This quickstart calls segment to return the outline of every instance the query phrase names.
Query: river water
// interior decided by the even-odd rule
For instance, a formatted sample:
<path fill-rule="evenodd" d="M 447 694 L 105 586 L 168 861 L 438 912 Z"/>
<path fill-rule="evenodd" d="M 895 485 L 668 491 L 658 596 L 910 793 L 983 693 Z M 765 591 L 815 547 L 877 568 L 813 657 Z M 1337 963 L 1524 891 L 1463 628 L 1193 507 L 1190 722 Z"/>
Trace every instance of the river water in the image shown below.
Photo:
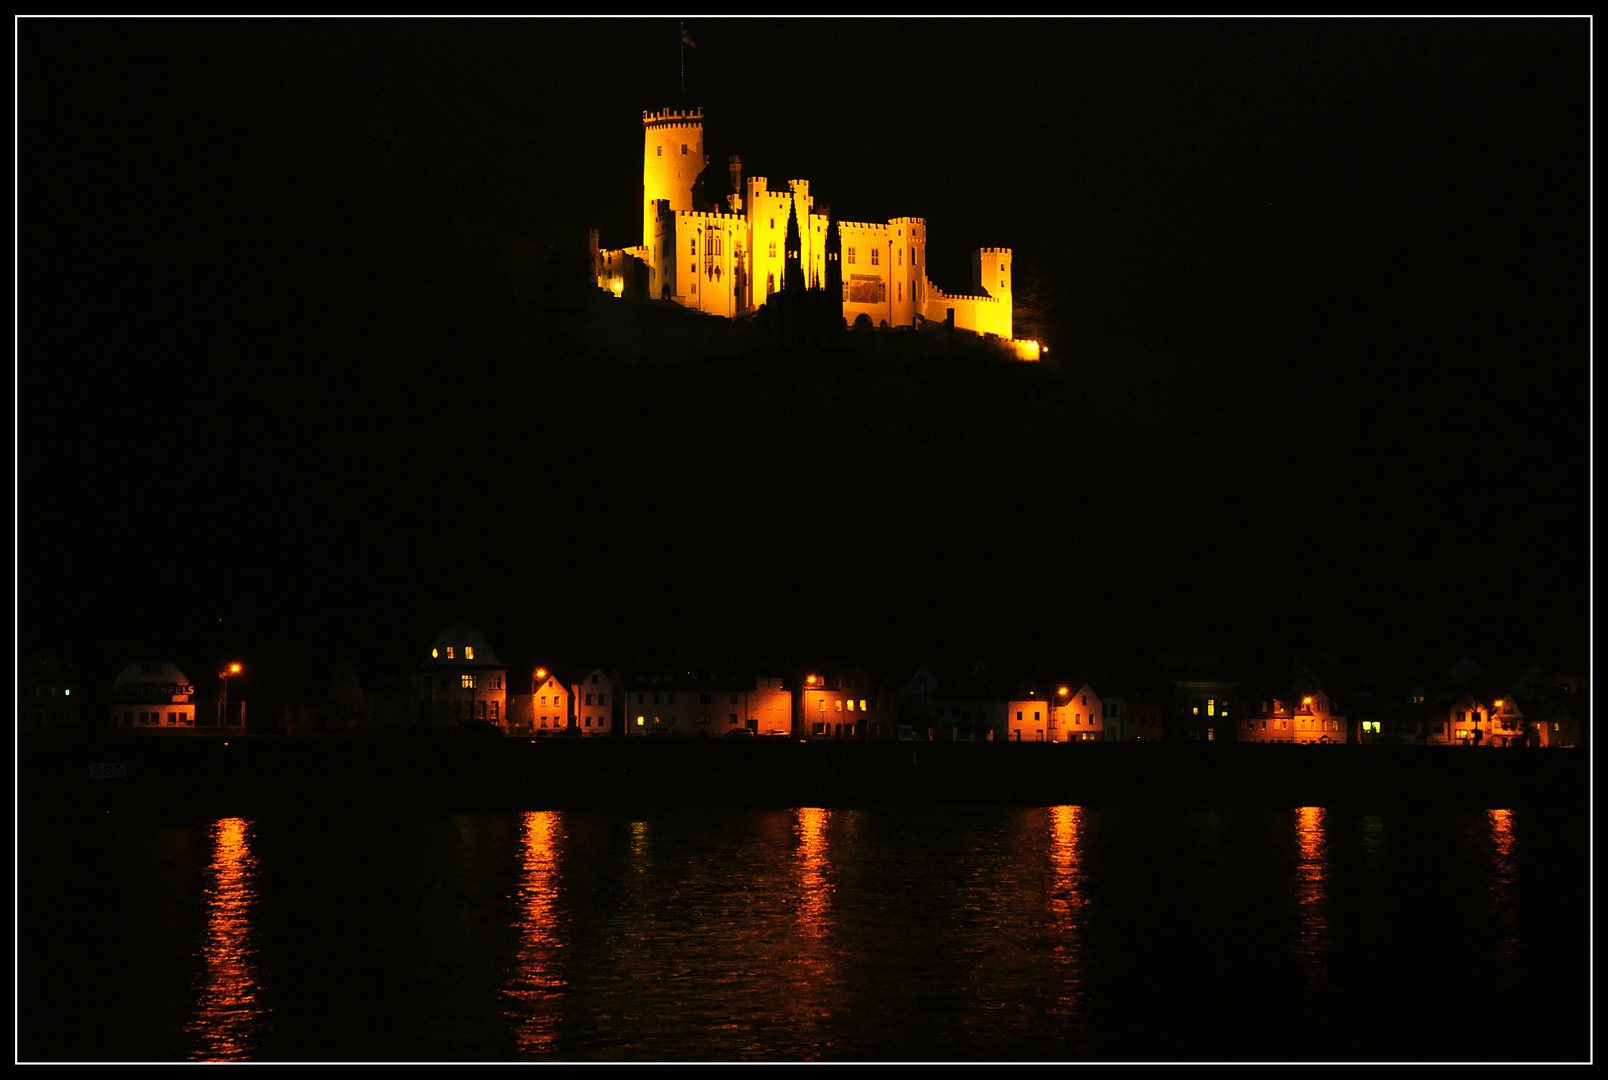
<path fill-rule="evenodd" d="M 19 831 L 19 1055 L 23 1061 L 985 1060 L 1020 1061 L 1586 1060 L 1589 1050 L 1589 839 L 1585 823 L 1549 811 L 1160 810 L 1058 806 L 1038 808 L 704 811 L 656 815 L 555 811 L 453 815 L 382 812 L 163 822 L 128 820 L 31 822 Z"/>

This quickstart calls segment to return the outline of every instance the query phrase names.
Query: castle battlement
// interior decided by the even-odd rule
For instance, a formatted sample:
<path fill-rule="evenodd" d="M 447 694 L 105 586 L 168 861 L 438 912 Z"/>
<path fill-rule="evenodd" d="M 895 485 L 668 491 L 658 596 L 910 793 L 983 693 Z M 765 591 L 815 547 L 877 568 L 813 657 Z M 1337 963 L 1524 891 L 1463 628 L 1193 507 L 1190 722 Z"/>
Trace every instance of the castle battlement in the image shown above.
<path fill-rule="evenodd" d="M 701 125 L 703 116 L 702 107 L 683 111 L 666 109 L 658 112 L 643 111 L 642 118 L 645 126 L 682 126 Z"/>
<path fill-rule="evenodd" d="M 980 254 L 990 254 L 1011 255 L 1011 248 L 1004 248 L 985 247 L 978 249 Z"/>
<path fill-rule="evenodd" d="M 850 228 L 866 230 L 874 230 L 889 231 L 889 223 L 875 223 L 844 221 L 838 221 L 840 228 Z"/>
<path fill-rule="evenodd" d="M 673 211 L 677 218 L 692 221 L 722 223 L 734 226 L 745 225 L 746 219 L 741 216 L 717 211 L 713 212 L 695 211 Z"/>
<path fill-rule="evenodd" d="M 931 297 L 934 301 L 941 300 L 964 301 L 970 303 L 1001 304 L 1005 302 L 1002 298 L 990 294 L 986 295 L 963 293 L 951 293 L 929 283 L 931 293 Z"/>

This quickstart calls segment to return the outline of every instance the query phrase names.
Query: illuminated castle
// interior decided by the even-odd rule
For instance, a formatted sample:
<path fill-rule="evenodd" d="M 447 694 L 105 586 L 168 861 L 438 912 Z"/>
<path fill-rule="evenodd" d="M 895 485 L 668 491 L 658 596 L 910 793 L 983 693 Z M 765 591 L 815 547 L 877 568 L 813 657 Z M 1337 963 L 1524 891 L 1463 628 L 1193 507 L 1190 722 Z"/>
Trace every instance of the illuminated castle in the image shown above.
<path fill-rule="evenodd" d="M 706 167 L 701 109 L 643 113 L 644 140 L 641 244 L 631 248 L 595 250 L 596 285 L 617 295 L 639 295 L 734 320 L 753 315 L 785 285 L 789 217 L 796 213 L 799 247 L 796 254 L 807 288 L 818 290 L 840 282 L 843 319 L 852 326 L 863 319 L 876 327 L 910 327 L 929 322 L 1012 341 L 1011 249 L 985 248 L 973 252 L 971 289 L 949 294 L 931 283 L 926 276 L 927 225 L 921 217 L 897 217 L 885 223 L 831 221 L 828 212 L 817 212 L 808 180 L 794 179 L 775 189 L 765 177 L 743 177 L 739 157 L 728 161 L 732 190 L 723 209 L 701 210 L 694 207 L 694 185 Z M 1024 359 L 1038 359 L 1037 342 L 1012 342 L 1016 353 Z"/>

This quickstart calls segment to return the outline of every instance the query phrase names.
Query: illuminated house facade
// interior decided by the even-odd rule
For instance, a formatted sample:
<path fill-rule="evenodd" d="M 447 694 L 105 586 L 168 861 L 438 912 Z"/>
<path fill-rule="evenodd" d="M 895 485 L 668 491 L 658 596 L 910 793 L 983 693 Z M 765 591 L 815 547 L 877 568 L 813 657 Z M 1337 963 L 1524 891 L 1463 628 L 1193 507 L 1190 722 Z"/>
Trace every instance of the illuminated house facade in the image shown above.
<path fill-rule="evenodd" d="M 626 735 L 633 737 L 659 732 L 674 734 L 692 733 L 688 721 L 691 680 L 666 672 L 643 672 L 632 675 L 624 688 L 626 711 Z"/>
<path fill-rule="evenodd" d="M 1038 683 L 1021 683 L 1007 703 L 1007 718 L 1005 736 L 1011 742 L 1050 742 L 1057 741 L 1053 724 L 1053 691 Z"/>
<path fill-rule="evenodd" d="M 113 681 L 111 715 L 114 727 L 120 730 L 142 732 L 194 730 L 197 723 L 194 689 L 187 677 L 173 664 L 165 662 L 136 662 L 126 666 Z"/>
<path fill-rule="evenodd" d="M 1437 700 L 1424 741 L 1429 743 L 1471 746 L 1517 746 L 1525 743 L 1524 719 L 1513 699 L 1505 696 L 1486 703 L 1472 691 L 1464 691 L 1455 695 L 1443 694 Z"/>
<path fill-rule="evenodd" d="M 1235 723 L 1236 737 L 1241 742 L 1276 743 L 1304 743 L 1343 744 L 1349 742 L 1349 728 L 1347 718 L 1333 714 L 1329 696 L 1321 689 L 1311 689 L 1304 693 L 1283 698 L 1264 698 L 1250 703 L 1250 715 L 1240 717 Z"/>
<path fill-rule="evenodd" d="M 480 632 L 469 624 L 459 623 L 448 627 L 438 634 L 432 646 L 429 659 L 415 677 L 415 686 L 423 714 L 433 726 L 446 726 L 471 721 L 481 721 L 503 727 L 508 716 L 507 668 Z"/>
<path fill-rule="evenodd" d="M 574 725 L 586 737 L 610 736 L 614 729 L 614 708 L 620 698 L 611 677 L 600 668 L 594 667 L 581 676 L 580 680 L 570 686 L 571 709 L 575 719 Z"/>
<path fill-rule="evenodd" d="M 900 718 L 897 690 L 889 680 L 879 679 L 867 667 L 854 665 L 835 672 L 815 671 L 804 674 L 801 681 L 798 714 L 794 730 L 802 737 L 813 740 L 836 739 L 885 740 L 898 738 Z"/>
<path fill-rule="evenodd" d="M 946 292 L 926 279 L 927 224 L 921 217 L 899 217 L 886 222 L 832 222 L 829 210 L 818 210 L 807 180 L 793 179 L 775 188 L 766 176 L 744 177 L 739 157 L 728 160 L 731 193 L 722 208 L 694 207 L 694 188 L 705 167 L 702 109 L 643 112 L 644 140 L 641 243 L 626 249 L 594 249 L 594 273 L 597 286 L 618 296 L 644 281 L 646 296 L 731 320 L 752 315 L 785 285 L 789 217 L 795 213 L 799 232 L 797 254 L 806 289 L 824 289 L 836 275 L 828 272 L 835 245 L 840 253 L 842 314 L 846 325 L 862 320 L 875 327 L 911 327 L 927 321 L 1012 341 L 1012 254 L 1009 248 L 982 248 L 972 253 L 972 282 L 967 290 Z M 1038 344 L 1020 341 L 1013 348 L 1023 359 L 1038 359 Z"/>
<path fill-rule="evenodd" d="M 571 706 L 572 694 L 558 677 L 545 667 L 537 667 L 532 671 L 531 694 L 531 703 L 528 715 L 528 732 L 538 735 L 555 735 L 575 726 L 575 719 Z"/>
<path fill-rule="evenodd" d="M 1580 746 L 1584 744 L 1585 729 L 1583 721 L 1576 717 L 1567 702 L 1541 700 L 1526 706 L 1527 716 L 1526 734 L 1528 745 L 1538 747 L 1556 748 Z"/>
<path fill-rule="evenodd" d="M 1104 741 L 1104 703 L 1087 682 L 1065 695 L 1057 693 L 1052 719 L 1056 741 Z"/>
<path fill-rule="evenodd" d="M 1015 693 L 1007 703 L 1005 737 L 1012 742 L 1064 742 L 1104 740 L 1104 704 L 1087 682 L 1066 683 L 1054 686 L 1026 680 L 1018 685 Z"/>

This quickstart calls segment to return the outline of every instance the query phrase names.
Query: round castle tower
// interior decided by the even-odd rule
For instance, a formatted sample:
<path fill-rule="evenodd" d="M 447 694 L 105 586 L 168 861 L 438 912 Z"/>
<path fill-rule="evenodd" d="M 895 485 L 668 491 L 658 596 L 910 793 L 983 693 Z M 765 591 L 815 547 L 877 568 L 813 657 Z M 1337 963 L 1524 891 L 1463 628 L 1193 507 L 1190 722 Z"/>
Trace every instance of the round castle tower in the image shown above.
<path fill-rule="evenodd" d="M 643 225 L 642 245 L 649 249 L 654 243 L 654 223 L 659 200 L 667 201 L 672 211 L 692 211 L 692 191 L 694 183 L 707 164 L 704 149 L 701 107 L 686 111 L 664 110 L 656 113 L 644 112 Z"/>

